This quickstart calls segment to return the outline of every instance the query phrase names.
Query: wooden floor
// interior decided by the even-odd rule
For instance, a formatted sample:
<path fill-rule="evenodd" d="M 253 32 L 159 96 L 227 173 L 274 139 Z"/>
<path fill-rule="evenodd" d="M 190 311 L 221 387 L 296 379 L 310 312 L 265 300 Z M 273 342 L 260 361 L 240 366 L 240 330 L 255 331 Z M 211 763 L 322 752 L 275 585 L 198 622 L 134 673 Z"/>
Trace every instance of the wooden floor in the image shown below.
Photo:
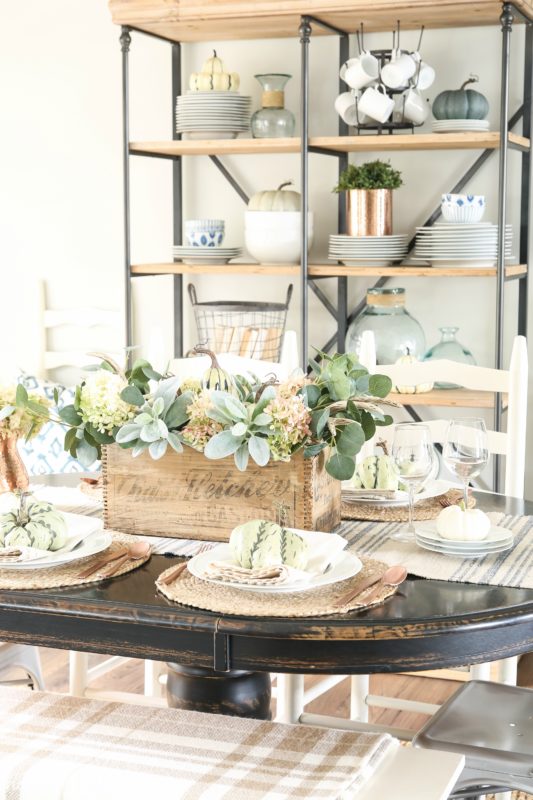
<path fill-rule="evenodd" d="M 409 675 L 376 675 L 371 678 L 370 690 L 372 694 L 389 696 L 439 704 L 445 701 L 459 686 L 458 682 L 427 677 L 417 677 Z M 131 658 L 111 672 L 94 681 L 91 688 L 111 691 L 142 693 L 144 676 L 143 662 Z M 42 648 L 40 650 L 46 686 L 48 691 L 64 692 L 68 691 L 68 655 L 66 651 Z M 306 711 L 347 718 L 349 714 L 349 678 L 306 706 Z M 415 732 L 428 718 L 416 713 L 373 707 L 370 711 L 370 720 L 375 723 L 405 728 Z M 533 653 L 521 659 L 519 673 L 519 685 L 533 687 Z M 91 665 L 97 664 L 105 656 L 91 656 Z M 306 686 L 311 685 L 316 678 L 306 678 Z"/>

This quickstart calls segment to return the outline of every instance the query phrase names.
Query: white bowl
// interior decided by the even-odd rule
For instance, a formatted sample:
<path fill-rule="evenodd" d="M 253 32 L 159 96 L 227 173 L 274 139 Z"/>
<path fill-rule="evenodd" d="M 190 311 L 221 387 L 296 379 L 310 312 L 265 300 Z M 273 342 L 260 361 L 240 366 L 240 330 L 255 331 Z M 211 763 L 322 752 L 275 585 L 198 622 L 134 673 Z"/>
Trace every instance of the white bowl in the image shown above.
<path fill-rule="evenodd" d="M 485 208 L 485 197 L 481 196 L 461 194 L 442 194 L 441 210 L 443 217 L 447 222 L 464 223 L 475 223 L 480 222 L 484 214 Z"/>
<path fill-rule="evenodd" d="M 301 258 L 301 217 L 300 212 L 245 212 L 245 242 L 246 248 L 252 257 L 263 264 L 282 263 L 299 263 Z M 308 249 L 312 247 L 313 237 L 313 214 L 309 211 L 308 220 Z M 269 219 L 251 219 L 268 215 Z"/>

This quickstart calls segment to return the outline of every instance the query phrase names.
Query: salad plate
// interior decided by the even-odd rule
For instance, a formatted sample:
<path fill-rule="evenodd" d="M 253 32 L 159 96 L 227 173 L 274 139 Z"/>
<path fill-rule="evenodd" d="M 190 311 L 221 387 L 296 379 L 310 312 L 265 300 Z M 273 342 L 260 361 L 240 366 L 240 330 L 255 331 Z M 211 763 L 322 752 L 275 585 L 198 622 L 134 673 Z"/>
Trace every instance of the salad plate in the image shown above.
<path fill-rule="evenodd" d="M 45 551 L 27 547 L 21 547 L 21 560 L 15 562 L 12 558 L 2 560 L 0 551 L 0 569 L 22 570 L 48 569 L 84 559 L 102 552 L 108 548 L 112 541 L 112 534 L 102 528 L 95 530 L 93 525 L 93 530 L 85 536 L 81 542 L 71 550 L 67 550 L 69 543 L 68 539 L 64 549 L 54 551 Z"/>

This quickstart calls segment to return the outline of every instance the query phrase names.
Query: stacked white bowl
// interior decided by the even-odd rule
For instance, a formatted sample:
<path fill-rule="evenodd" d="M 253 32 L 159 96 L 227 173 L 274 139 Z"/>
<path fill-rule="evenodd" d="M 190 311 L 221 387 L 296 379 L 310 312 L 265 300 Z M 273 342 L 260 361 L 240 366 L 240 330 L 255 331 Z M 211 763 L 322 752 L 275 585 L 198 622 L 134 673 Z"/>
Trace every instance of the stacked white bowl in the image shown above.
<path fill-rule="evenodd" d="M 297 211 L 245 211 L 245 242 L 246 248 L 252 257 L 262 264 L 287 263 L 299 263 L 301 258 L 301 213 Z M 308 249 L 312 247 L 313 237 L 313 212 L 308 213 Z"/>
<path fill-rule="evenodd" d="M 442 194 L 441 206 L 442 216 L 446 222 L 459 223 L 477 223 L 481 221 L 485 211 L 485 196 L 461 194 Z"/>

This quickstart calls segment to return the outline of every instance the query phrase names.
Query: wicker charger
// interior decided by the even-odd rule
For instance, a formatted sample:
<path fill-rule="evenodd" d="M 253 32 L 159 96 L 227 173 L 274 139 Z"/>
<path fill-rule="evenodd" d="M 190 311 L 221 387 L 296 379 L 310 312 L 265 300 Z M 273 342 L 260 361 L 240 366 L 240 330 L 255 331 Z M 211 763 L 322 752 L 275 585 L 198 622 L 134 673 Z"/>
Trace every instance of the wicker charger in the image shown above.
<path fill-rule="evenodd" d="M 366 520 L 380 522 L 401 522 L 408 521 L 408 506 L 396 506 L 374 505 L 367 503 L 348 503 L 343 500 L 341 508 L 341 515 L 343 519 L 354 520 Z M 414 503 L 414 520 L 418 521 L 435 519 L 445 506 L 459 503 L 462 499 L 463 495 L 462 491 L 457 489 L 450 489 L 444 494 Z M 477 501 L 469 495 L 468 507 L 473 508 Z"/>
<path fill-rule="evenodd" d="M 276 593 L 249 591 L 197 579 L 186 568 L 172 584 L 165 585 L 158 580 L 167 574 L 168 569 L 160 575 L 156 582 L 157 589 L 170 600 L 191 607 L 229 615 L 264 617 L 309 617 L 339 614 L 380 604 L 387 598 L 395 593 L 396 587 L 382 585 L 371 603 L 367 605 L 364 600 L 376 587 L 371 587 L 360 596 L 339 608 L 335 604 L 340 598 L 351 590 L 356 591 L 366 578 L 383 574 L 388 565 L 380 561 L 369 559 L 362 559 L 363 566 L 360 572 L 351 578 L 332 584 L 305 591 Z"/>
<path fill-rule="evenodd" d="M 108 554 L 134 542 L 138 541 L 136 537 L 113 531 L 113 540 L 108 550 L 83 559 L 50 569 L 16 570 L 0 566 L 0 590 L 30 590 L 68 587 L 98 582 L 105 579 L 95 575 L 85 578 L 78 578 L 80 572 L 89 568 L 92 563 L 96 564 L 104 554 Z M 146 557 L 136 560 L 127 561 L 112 577 L 116 577 L 133 571 L 150 559 L 150 552 Z"/>

